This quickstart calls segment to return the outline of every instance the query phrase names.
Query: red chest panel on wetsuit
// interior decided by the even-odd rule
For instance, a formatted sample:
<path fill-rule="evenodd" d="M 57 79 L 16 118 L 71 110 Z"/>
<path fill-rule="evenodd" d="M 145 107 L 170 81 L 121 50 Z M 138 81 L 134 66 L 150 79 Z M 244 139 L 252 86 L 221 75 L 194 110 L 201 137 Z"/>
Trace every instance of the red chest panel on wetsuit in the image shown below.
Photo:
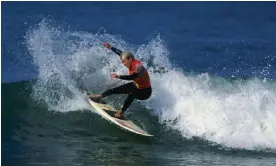
<path fill-rule="evenodd" d="M 139 76 L 134 79 L 133 82 L 136 84 L 137 88 L 142 89 L 149 88 L 151 85 L 149 75 L 146 69 L 143 67 L 143 69 L 139 75 Z M 129 68 L 129 73 L 130 75 L 134 74 L 135 70 L 135 68 L 139 65 L 141 65 L 142 67 L 142 63 L 141 62 L 137 60 L 133 60 L 132 63 L 131 68 Z"/>

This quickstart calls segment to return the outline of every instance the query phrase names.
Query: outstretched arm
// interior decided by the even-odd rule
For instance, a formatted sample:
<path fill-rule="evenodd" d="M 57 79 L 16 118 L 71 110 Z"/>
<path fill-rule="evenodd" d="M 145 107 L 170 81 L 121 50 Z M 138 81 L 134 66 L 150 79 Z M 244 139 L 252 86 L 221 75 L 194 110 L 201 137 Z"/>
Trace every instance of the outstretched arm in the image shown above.
<path fill-rule="evenodd" d="M 122 51 L 114 47 L 113 47 L 108 43 L 104 43 L 104 47 L 105 47 L 112 50 L 113 52 L 120 56 L 121 56 Z"/>

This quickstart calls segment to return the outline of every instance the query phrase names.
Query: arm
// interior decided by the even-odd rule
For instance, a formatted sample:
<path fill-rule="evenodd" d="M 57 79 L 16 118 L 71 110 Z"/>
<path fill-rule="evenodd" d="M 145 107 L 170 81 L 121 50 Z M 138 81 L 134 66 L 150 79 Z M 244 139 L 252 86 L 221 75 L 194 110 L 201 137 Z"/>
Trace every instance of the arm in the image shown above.
<path fill-rule="evenodd" d="M 117 79 L 118 78 L 124 80 L 133 80 L 140 75 L 137 73 L 135 73 L 131 75 L 118 75 Z"/>
<path fill-rule="evenodd" d="M 122 51 L 114 47 L 113 47 L 108 43 L 104 43 L 104 47 L 105 47 L 112 50 L 113 52 L 120 56 L 122 52 Z"/>
<path fill-rule="evenodd" d="M 117 78 L 125 80 L 133 80 L 138 77 L 142 75 L 143 75 L 143 74 L 145 70 L 145 68 L 141 65 L 139 64 L 135 66 L 135 70 L 133 74 L 131 75 L 118 75 L 118 76 Z"/>
<path fill-rule="evenodd" d="M 111 46 L 111 48 L 110 49 L 118 55 L 121 56 L 122 51 L 116 48 Z"/>

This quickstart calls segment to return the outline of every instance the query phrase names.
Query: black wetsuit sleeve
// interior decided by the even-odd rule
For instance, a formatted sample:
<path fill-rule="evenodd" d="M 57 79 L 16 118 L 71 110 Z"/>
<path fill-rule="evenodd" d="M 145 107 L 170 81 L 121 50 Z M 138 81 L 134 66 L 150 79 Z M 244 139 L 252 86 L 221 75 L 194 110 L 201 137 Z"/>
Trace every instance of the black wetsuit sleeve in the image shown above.
<path fill-rule="evenodd" d="M 114 47 L 109 48 L 115 53 L 120 56 L 122 52 L 122 51 Z"/>
<path fill-rule="evenodd" d="M 135 70 L 133 74 L 131 75 L 121 75 L 120 74 L 119 79 L 128 80 L 133 80 L 138 77 L 143 75 L 143 73 L 147 70 L 140 64 L 139 64 L 135 66 Z"/>
<path fill-rule="evenodd" d="M 119 79 L 128 80 L 133 80 L 139 76 L 139 73 L 135 73 L 131 75 L 121 75 L 120 74 Z"/>

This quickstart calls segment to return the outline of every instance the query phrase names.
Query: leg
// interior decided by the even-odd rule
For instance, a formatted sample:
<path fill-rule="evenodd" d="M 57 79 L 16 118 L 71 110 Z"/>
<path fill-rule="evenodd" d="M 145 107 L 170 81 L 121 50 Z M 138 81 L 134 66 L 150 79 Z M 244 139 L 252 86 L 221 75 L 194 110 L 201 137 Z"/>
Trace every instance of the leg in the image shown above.
<path fill-rule="evenodd" d="M 134 95 L 133 94 L 129 94 L 126 100 L 125 101 L 125 102 L 122 108 L 122 112 L 124 112 L 131 104 L 134 100 Z"/>
<path fill-rule="evenodd" d="M 114 116 L 118 118 L 121 117 L 126 109 L 129 108 L 129 107 L 134 100 L 135 99 L 141 100 L 145 100 L 149 98 L 151 96 L 152 90 L 151 88 L 147 88 L 147 89 L 140 90 L 138 89 L 134 89 L 132 93 L 130 93 L 125 101 L 125 102 L 121 110 L 122 111 L 117 112 Z"/>
<path fill-rule="evenodd" d="M 93 100 L 97 100 L 104 97 L 114 94 L 128 94 L 132 93 L 135 89 L 135 87 L 132 82 L 125 84 L 115 88 L 109 89 L 104 92 L 100 94 L 94 95 L 90 95 L 89 98 Z"/>
<path fill-rule="evenodd" d="M 117 87 L 110 89 L 107 90 L 101 94 L 104 97 L 114 94 L 128 94 L 133 92 L 135 87 L 134 86 L 132 82 L 125 84 L 118 87 Z"/>
<path fill-rule="evenodd" d="M 124 112 L 131 104 L 134 100 L 134 96 L 132 93 L 128 95 L 127 99 L 126 99 L 124 104 L 121 110 L 115 114 L 115 118 L 116 117 L 118 118 L 122 116 Z"/>

